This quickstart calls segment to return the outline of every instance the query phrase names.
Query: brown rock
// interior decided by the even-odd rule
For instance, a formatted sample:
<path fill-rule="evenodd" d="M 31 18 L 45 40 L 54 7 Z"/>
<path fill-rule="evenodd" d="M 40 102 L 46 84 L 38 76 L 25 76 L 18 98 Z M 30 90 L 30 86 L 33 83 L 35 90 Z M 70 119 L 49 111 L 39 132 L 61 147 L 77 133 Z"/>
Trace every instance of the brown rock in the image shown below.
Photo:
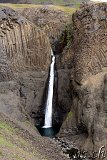
<path fill-rule="evenodd" d="M 84 144 L 81 145 L 82 148 L 84 146 L 85 149 L 89 150 L 89 142 L 92 141 L 91 146 L 93 143 L 93 150 L 96 150 L 103 145 L 106 145 L 107 148 L 107 130 L 106 126 L 107 116 L 106 103 L 107 105 L 106 98 L 106 94 L 107 82 L 106 84 L 107 78 L 107 68 L 106 70 L 102 72 L 92 76 L 85 81 L 82 85 L 78 85 L 77 83 L 74 83 L 74 90 L 77 94 L 77 96 L 76 97 L 74 93 L 73 102 L 74 113 L 76 120 L 76 124 L 82 132 L 87 134 L 87 137 Z M 89 138 L 91 140 L 88 142 Z"/>
<path fill-rule="evenodd" d="M 62 52 L 64 47 L 65 47 L 67 42 L 66 41 L 66 28 L 67 24 L 71 23 L 71 15 L 67 13 L 60 10 L 56 10 L 50 7 L 44 6 L 46 7 L 32 8 L 28 8 L 19 10 L 20 13 L 29 20 L 38 26 L 43 30 L 44 30 L 48 37 L 49 37 L 50 41 L 51 44 L 54 51 L 57 51 L 56 55 Z M 63 40 L 62 38 L 63 36 Z"/>
<path fill-rule="evenodd" d="M 1 46 L 0 55 L 0 85 L 1 89 L 0 96 L 0 113 L 4 113 L 14 119 L 16 119 L 19 121 L 23 121 L 27 118 L 31 118 L 30 117 L 29 115 L 33 112 L 37 111 L 42 102 L 43 95 L 48 75 L 49 65 L 50 65 L 51 49 L 50 45 L 49 40 L 45 33 L 42 31 L 32 23 L 30 22 L 15 11 L 9 8 L 0 8 L 0 48 Z"/>
<path fill-rule="evenodd" d="M 93 4 L 87 5 L 73 15 L 73 50 L 74 54 L 73 61 L 74 72 L 72 72 L 71 77 L 71 85 L 72 101 L 73 103 L 71 108 L 72 116 L 65 121 L 63 125 L 59 135 L 63 135 L 68 139 L 76 144 L 79 149 L 81 148 L 89 152 L 98 151 L 104 145 L 106 150 L 107 146 L 107 108 L 106 110 L 107 102 L 107 97 L 106 99 L 107 91 L 107 52 L 107 45 L 106 47 L 107 39 L 106 37 L 107 33 L 107 26 L 106 28 L 107 23 L 106 19 L 107 15 L 107 4 L 103 3 L 104 4 Z"/>
<path fill-rule="evenodd" d="M 27 71 L 42 70 L 47 71 L 49 67 L 50 61 L 50 52 L 51 48 L 50 47 L 49 40 L 45 33 L 38 28 L 30 22 L 13 10 L 8 8 L 1 8 L 0 11 L 0 43 L 1 47 L 0 56 L 0 63 L 1 69 L 0 67 L 1 77 L 1 81 L 6 79 L 7 80 L 12 79 L 13 77 L 12 73 L 19 72 L 23 72 L 27 70 Z"/>
<path fill-rule="evenodd" d="M 75 81 L 81 82 L 83 80 L 88 78 L 89 76 L 94 75 L 100 72 L 101 72 L 104 67 L 107 67 L 107 52 L 106 54 L 107 46 L 106 47 L 107 39 L 106 40 L 107 33 L 107 29 L 106 24 L 107 26 L 106 18 L 107 14 L 106 12 L 107 8 L 107 4 L 91 4 L 87 6 L 82 8 L 81 10 L 76 12 L 73 16 L 73 42 L 74 58 Z"/>

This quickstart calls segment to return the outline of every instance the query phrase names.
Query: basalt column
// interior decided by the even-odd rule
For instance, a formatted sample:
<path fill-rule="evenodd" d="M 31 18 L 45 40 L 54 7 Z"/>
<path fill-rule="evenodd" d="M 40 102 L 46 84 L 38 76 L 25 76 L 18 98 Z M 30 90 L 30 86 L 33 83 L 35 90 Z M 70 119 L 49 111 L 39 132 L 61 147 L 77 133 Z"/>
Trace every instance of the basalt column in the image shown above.
<path fill-rule="evenodd" d="M 102 145 L 107 146 L 107 90 L 107 36 L 107 4 L 103 3 L 104 4 L 93 4 L 87 5 L 83 7 L 73 15 L 73 40 L 74 62 L 74 76 L 72 80 L 71 86 L 73 91 L 73 104 L 72 108 L 74 108 L 74 113 L 76 121 L 76 125 L 78 129 L 78 136 L 85 135 L 84 140 L 80 138 L 80 141 L 78 138 L 78 146 L 79 146 L 88 150 L 94 150 L 98 151 L 98 150 Z"/>

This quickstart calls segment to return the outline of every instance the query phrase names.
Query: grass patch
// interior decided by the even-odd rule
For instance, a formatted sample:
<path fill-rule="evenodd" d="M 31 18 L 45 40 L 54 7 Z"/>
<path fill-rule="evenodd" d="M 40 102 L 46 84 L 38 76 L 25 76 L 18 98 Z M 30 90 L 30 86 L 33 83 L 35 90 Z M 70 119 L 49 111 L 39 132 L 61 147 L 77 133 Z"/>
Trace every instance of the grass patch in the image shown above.
<path fill-rule="evenodd" d="M 32 2 L 37 3 L 42 3 L 40 4 L 45 3 L 47 3 L 45 2 L 50 3 L 56 5 L 63 5 L 74 4 L 74 5 L 78 3 L 80 4 L 83 0 L 67 0 L 69 1 L 61 0 L 32 0 Z"/>
<path fill-rule="evenodd" d="M 76 10 L 76 8 L 67 7 L 63 6 L 54 6 L 50 7 L 56 10 L 60 10 L 68 13 L 74 13 Z"/>
<path fill-rule="evenodd" d="M 9 141 L 5 139 L 5 136 L 4 138 L 1 134 L 0 137 L 0 145 L 2 145 L 8 147 L 13 147 L 14 145 Z"/>
<path fill-rule="evenodd" d="M 3 157 L 4 156 L 1 150 L 0 152 L 0 157 Z"/>
<path fill-rule="evenodd" d="M 37 156 L 38 158 L 40 155 L 40 158 L 42 158 L 40 154 L 39 156 L 39 153 L 35 150 L 26 149 L 28 145 L 28 149 L 29 147 L 29 143 L 26 143 L 25 140 L 24 140 L 20 137 L 21 138 L 17 139 L 18 143 L 14 144 L 14 142 L 12 142 L 2 135 L 0 133 L 0 149 L 2 150 L 2 148 L 6 148 L 10 154 L 11 158 L 15 160 L 24 160 L 26 159 L 22 157 L 24 156 L 25 157 L 29 157 L 27 158 L 31 159 Z M 0 155 L 0 156 L 4 156 L 3 155 L 1 150 L 0 152 L 1 152 Z M 18 146 L 18 144 L 19 142 L 20 146 Z M 13 137 L 14 139 L 14 134 Z M 23 145 L 22 143 L 23 141 Z M 12 152 L 13 150 L 13 154 Z"/>
<path fill-rule="evenodd" d="M 2 129 L 10 132 L 14 132 L 14 129 L 9 125 L 5 122 L 0 122 L 0 129 Z"/>
<path fill-rule="evenodd" d="M 0 3 L 0 7 L 9 7 L 13 9 L 24 8 L 31 8 L 35 7 L 35 8 L 43 6 L 42 5 L 28 4 L 19 4 L 5 3 Z"/>
<path fill-rule="evenodd" d="M 14 160 L 25 160 L 25 159 L 21 157 L 18 155 L 17 154 L 14 158 L 16 159 Z"/>
<path fill-rule="evenodd" d="M 71 112 L 69 112 L 67 118 L 68 116 L 68 119 L 72 117 L 73 116 L 73 112 L 69 111 Z"/>
<path fill-rule="evenodd" d="M 44 6 L 42 5 L 28 4 L 18 4 L 4 3 L 0 3 L 0 7 L 8 7 L 14 9 L 27 8 L 39 8 Z M 74 7 L 76 8 L 63 6 L 58 5 L 54 5 L 54 6 L 49 5 L 49 7 L 56 10 L 60 10 L 68 13 L 74 13 L 76 10 L 77 9 L 80 7 Z"/>

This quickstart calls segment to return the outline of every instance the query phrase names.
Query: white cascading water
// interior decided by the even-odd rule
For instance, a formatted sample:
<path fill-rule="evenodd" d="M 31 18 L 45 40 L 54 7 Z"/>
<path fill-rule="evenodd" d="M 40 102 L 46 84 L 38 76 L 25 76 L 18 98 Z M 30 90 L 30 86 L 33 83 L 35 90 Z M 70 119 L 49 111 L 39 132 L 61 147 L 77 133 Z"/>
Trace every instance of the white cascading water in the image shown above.
<path fill-rule="evenodd" d="M 52 61 L 50 67 L 49 83 L 48 92 L 48 93 L 46 105 L 45 118 L 45 122 L 43 128 L 48 128 L 52 127 L 52 110 L 53 100 L 53 96 L 54 82 L 54 71 L 55 57 L 53 53 L 53 51 L 51 51 Z"/>

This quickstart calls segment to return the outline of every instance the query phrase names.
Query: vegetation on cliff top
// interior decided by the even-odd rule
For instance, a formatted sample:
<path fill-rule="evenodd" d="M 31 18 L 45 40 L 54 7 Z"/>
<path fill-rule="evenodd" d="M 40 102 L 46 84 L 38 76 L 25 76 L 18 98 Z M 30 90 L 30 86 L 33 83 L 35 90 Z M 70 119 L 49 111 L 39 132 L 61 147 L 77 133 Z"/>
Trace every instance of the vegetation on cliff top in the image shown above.
<path fill-rule="evenodd" d="M 36 4 L 40 3 L 38 4 L 47 4 L 62 5 L 70 5 L 79 3 L 84 2 L 90 1 L 88 0 L 0 0 L 0 3 L 22 3 L 20 4 L 25 3 Z"/>
<path fill-rule="evenodd" d="M 34 4 L 19 4 L 5 3 L 0 3 L 0 7 L 7 6 L 5 7 L 9 7 L 13 9 L 27 8 L 36 8 L 43 7 L 43 5 L 39 5 L 38 3 L 38 5 Z M 74 13 L 79 6 L 78 4 L 76 7 L 71 7 L 61 6 L 57 6 L 53 5 L 52 7 L 50 4 L 49 8 L 50 7 L 55 10 L 59 10 L 69 13 Z"/>

